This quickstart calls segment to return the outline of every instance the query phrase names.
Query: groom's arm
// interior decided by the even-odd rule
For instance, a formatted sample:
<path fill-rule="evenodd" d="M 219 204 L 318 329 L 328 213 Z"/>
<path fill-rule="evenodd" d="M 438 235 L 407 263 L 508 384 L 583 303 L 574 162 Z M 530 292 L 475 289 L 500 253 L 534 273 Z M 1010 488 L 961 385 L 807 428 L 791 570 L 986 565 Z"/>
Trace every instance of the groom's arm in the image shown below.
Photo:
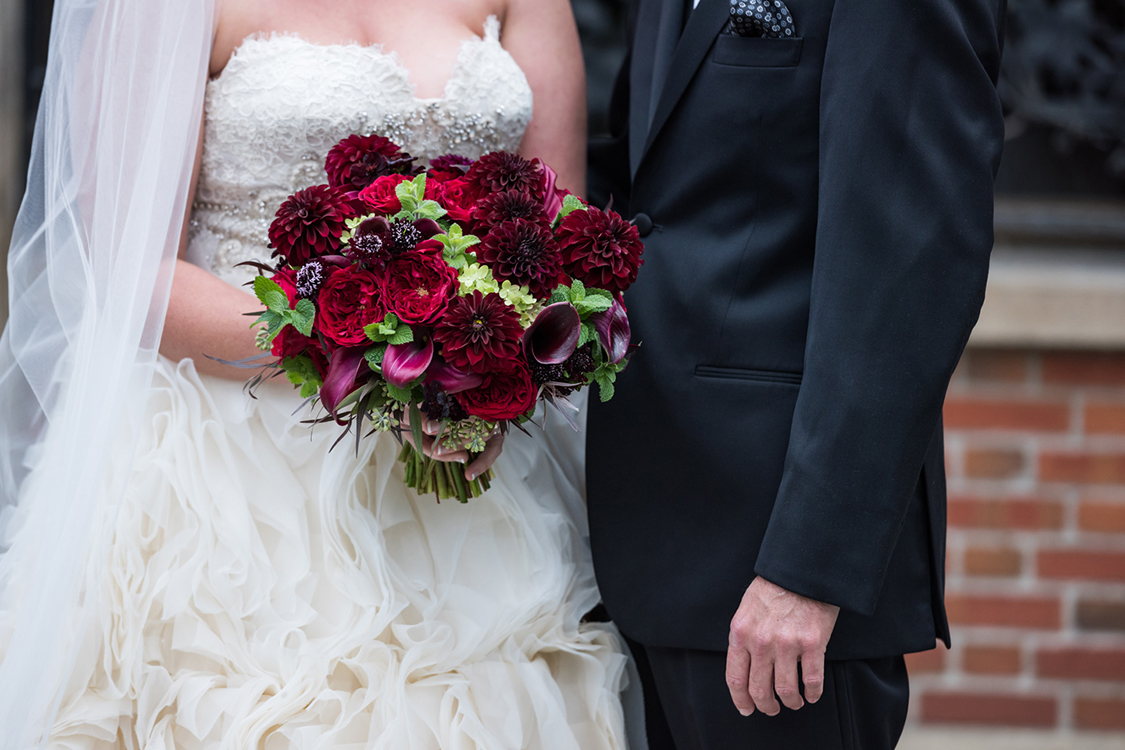
<path fill-rule="evenodd" d="M 945 391 L 982 304 L 992 241 L 993 180 L 1003 141 L 1003 121 L 995 86 L 1000 60 L 1004 0 L 836 0 L 829 32 L 821 91 L 819 205 L 810 315 L 803 380 L 796 407 L 783 479 L 756 566 L 755 579 L 732 622 L 727 678 L 735 703 L 745 713 L 756 708 L 776 714 L 775 690 L 788 707 L 800 708 L 796 663 L 802 663 L 807 697 L 814 702 L 821 692 L 824 653 L 839 607 L 868 615 L 872 614 L 930 443 L 939 422 Z"/>

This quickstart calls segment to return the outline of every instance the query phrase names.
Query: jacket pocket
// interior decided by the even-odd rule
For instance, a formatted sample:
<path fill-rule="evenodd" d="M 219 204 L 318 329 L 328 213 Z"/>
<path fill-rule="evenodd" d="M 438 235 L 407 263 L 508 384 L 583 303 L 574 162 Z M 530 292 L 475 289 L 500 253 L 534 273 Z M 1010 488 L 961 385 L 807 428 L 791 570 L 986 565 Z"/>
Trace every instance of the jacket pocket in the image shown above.
<path fill-rule="evenodd" d="M 736 380 L 793 385 L 800 385 L 802 381 L 802 374 L 794 372 L 700 365 L 695 368 L 695 375 L 699 377 L 732 380 Z"/>
<path fill-rule="evenodd" d="M 721 65 L 744 67 L 796 67 L 800 61 L 804 38 L 779 38 L 745 37 L 723 34 L 717 37 L 712 57 L 712 62 Z"/>

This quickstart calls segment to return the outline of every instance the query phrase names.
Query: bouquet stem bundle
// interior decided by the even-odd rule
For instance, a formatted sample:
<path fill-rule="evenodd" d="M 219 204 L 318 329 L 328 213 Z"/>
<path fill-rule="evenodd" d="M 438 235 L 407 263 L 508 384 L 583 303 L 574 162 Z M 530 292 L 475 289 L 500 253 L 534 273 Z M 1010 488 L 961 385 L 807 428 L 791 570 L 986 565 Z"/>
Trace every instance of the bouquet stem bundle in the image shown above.
<path fill-rule="evenodd" d="M 443 499 L 456 499 L 462 503 L 467 503 L 470 498 L 480 497 L 489 488 L 493 475 L 491 468 L 471 482 L 465 478 L 462 464 L 437 461 L 422 454 L 409 443 L 405 443 L 399 457 L 405 468 L 405 484 L 416 490 L 419 495 L 435 494 L 439 501 Z"/>

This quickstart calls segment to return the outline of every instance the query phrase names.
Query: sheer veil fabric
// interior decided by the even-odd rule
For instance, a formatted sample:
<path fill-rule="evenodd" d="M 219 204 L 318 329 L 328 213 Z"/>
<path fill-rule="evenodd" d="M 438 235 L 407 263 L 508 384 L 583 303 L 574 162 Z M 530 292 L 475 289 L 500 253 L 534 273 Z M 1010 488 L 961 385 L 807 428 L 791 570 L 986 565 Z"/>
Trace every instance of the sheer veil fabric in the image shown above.
<path fill-rule="evenodd" d="M 92 597 L 98 596 L 96 561 L 109 542 L 126 475 L 109 476 L 110 456 L 131 455 L 155 363 L 190 185 L 216 15 L 215 0 L 179 3 L 148 0 L 56 0 L 44 92 L 36 128 L 27 190 L 9 252 L 10 316 L 0 344 L 0 731 L 0 750 L 21 750 L 42 746 L 76 655 Z"/>

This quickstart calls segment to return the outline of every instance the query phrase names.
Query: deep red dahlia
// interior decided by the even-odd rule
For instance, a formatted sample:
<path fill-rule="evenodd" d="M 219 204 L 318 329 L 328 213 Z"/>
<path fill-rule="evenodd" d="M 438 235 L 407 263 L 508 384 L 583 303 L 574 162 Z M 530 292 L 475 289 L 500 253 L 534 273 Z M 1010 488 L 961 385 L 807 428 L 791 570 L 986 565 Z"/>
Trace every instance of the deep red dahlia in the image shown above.
<path fill-rule="evenodd" d="M 545 224 L 550 221 L 543 212 L 541 202 L 530 194 L 513 190 L 494 193 L 482 199 L 474 210 L 474 218 L 480 225 L 482 230 L 509 220 L 522 219 Z"/>
<path fill-rule="evenodd" d="M 538 389 L 525 362 L 518 360 L 512 370 L 489 374 L 479 387 L 463 391 L 457 395 L 458 400 L 469 414 L 490 421 L 513 419 L 530 412 L 535 406 L 538 395 Z"/>
<path fill-rule="evenodd" d="M 450 305 L 434 333 L 434 340 L 441 345 L 445 360 L 455 367 L 483 374 L 512 369 L 519 355 L 523 333 L 519 314 L 496 293 L 485 295 L 476 290 L 472 295 L 456 298 Z"/>
<path fill-rule="evenodd" d="M 532 295 L 539 297 L 547 296 L 557 284 L 561 268 L 561 256 L 550 230 L 542 224 L 524 219 L 514 219 L 495 226 L 477 248 L 477 258 L 489 266 L 497 279 L 510 281 L 514 284 L 528 286 Z"/>
<path fill-rule="evenodd" d="M 337 250 L 340 246 L 339 236 L 345 230 L 345 220 L 354 215 L 350 200 L 341 190 L 325 185 L 319 185 L 297 192 L 282 203 L 269 230 L 269 237 L 275 256 L 282 256 L 289 265 L 300 266 L 312 258 Z"/>
<path fill-rule="evenodd" d="M 363 136 L 353 135 L 340 142 L 328 153 L 325 166 L 330 185 L 352 192 L 361 190 L 382 176 L 393 174 L 412 174 L 417 172 L 414 166 L 414 159 L 396 144 L 384 137 L 376 135 Z"/>
<path fill-rule="evenodd" d="M 473 159 L 457 154 L 447 154 L 434 158 L 431 162 L 431 168 L 434 170 L 448 172 L 465 173 L 473 163 Z"/>
<path fill-rule="evenodd" d="M 625 291 L 636 280 L 639 268 L 643 263 L 643 246 L 636 228 L 613 211 L 603 211 L 591 206 L 586 210 L 574 210 L 560 224 L 557 233 L 564 271 L 587 285 L 616 293 Z"/>
<path fill-rule="evenodd" d="M 483 197 L 491 193 L 513 190 L 530 194 L 537 198 L 541 197 L 544 185 L 542 175 L 537 161 L 528 161 L 512 153 L 499 151 L 486 154 L 472 164 L 466 176 L 467 181 L 478 197 Z"/>

